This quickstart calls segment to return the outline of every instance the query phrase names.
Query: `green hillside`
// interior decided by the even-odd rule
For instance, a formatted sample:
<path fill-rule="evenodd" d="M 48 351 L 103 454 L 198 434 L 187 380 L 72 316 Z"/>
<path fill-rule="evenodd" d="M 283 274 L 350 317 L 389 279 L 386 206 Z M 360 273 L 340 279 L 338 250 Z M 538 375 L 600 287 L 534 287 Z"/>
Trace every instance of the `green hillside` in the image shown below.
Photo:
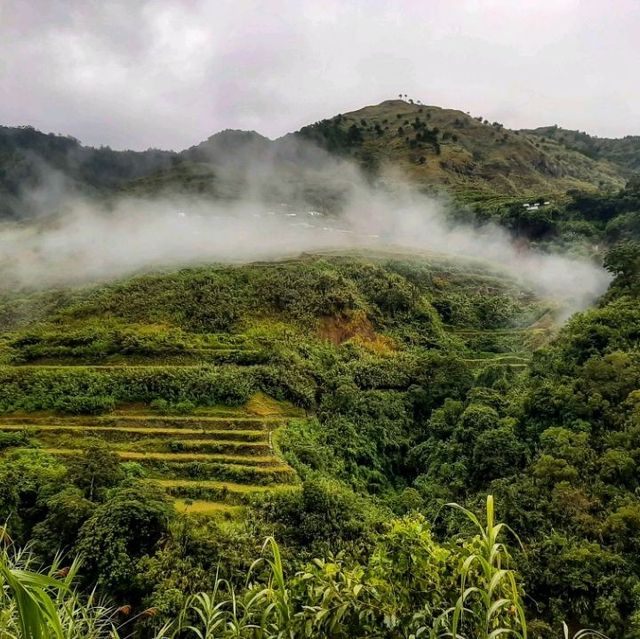
<path fill-rule="evenodd" d="M 166 637 L 165 621 L 177 638 L 187 622 L 203 628 L 202 607 L 218 601 L 221 637 L 251 637 L 256 624 L 270 628 L 268 635 L 398 638 L 405 630 L 452 629 L 451 610 L 460 605 L 460 588 L 471 584 L 461 621 L 468 636 L 489 638 L 484 615 L 491 608 L 491 628 L 520 630 L 528 616 L 530 637 L 554 637 L 564 620 L 573 631 L 592 626 L 612 637 L 634 638 L 640 620 L 637 540 L 639 439 L 638 434 L 638 245 L 618 244 L 605 259 L 616 280 L 598 307 L 577 315 L 558 332 L 558 308 L 528 291 L 491 265 L 470 260 L 394 252 L 306 255 L 295 259 L 233 266 L 207 266 L 143 275 L 106 285 L 52 291 L 5 293 L 0 303 L 0 512 L 15 546 L 29 543 L 35 559 L 0 548 L 1 573 L 34 561 L 54 562 L 48 593 L 60 584 L 57 549 L 82 557 L 80 588 L 106 594 L 115 607 L 101 613 L 80 595 L 76 623 L 89 624 L 102 614 L 122 629 L 130 617 L 141 637 Z M 487 523 L 468 530 L 447 503 L 454 501 L 480 512 L 487 503 Z M 490 493 L 495 496 L 500 518 L 519 533 L 510 553 L 498 542 Z M 32 574 L 19 571 L 2 593 L 9 613 L 0 622 L 15 628 L 14 588 Z M 261 540 L 271 535 L 279 542 L 260 550 Z M 629 204 L 628 196 L 605 205 Z"/>
<path fill-rule="evenodd" d="M 552 325 L 549 305 L 481 264 L 398 256 L 342 257 L 327 256 L 235 267 L 200 268 L 136 278 L 102 288 L 7 297 L 0 308 L 3 332 L 0 341 L 0 408 L 7 416 L 0 420 L 0 431 L 66 460 L 102 441 L 122 460 L 136 465 L 144 477 L 166 489 L 183 509 L 185 499 L 196 499 L 198 512 L 232 512 L 254 493 L 272 487 L 277 490 L 296 483 L 295 473 L 278 454 L 274 439 L 289 419 L 317 411 L 317 395 L 340 369 L 364 389 L 387 388 L 393 393 L 405 392 L 419 377 L 421 362 L 432 353 L 455 353 L 461 369 L 471 372 L 492 362 L 514 370 L 525 365 L 533 348 L 548 340 Z M 391 472 L 379 480 L 393 482 Z"/>
<path fill-rule="evenodd" d="M 535 195 L 561 192 L 571 189 L 617 188 L 623 184 L 620 167 L 605 161 L 596 161 L 559 144 L 543 143 L 537 138 L 526 133 L 507 129 L 497 122 L 491 123 L 456 110 L 409 103 L 402 100 L 389 100 L 375 106 L 370 106 L 320 122 L 302 129 L 299 134 L 323 145 L 331 151 L 352 155 L 366 168 L 375 172 L 384 166 L 398 168 L 418 185 L 443 187 L 458 192 L 476 192 L 484 194 Z"/>
<path fill-rule="evenodd" d="M 124 183 L 169 167 L 176 158 L 175 153 L 153 149 L 142 152 L 130 151 L 115 151 L 108 147 L 95 148 L 84 146 L 74 137 L 40 132 L 29 126 L 19 127 L 0 127 L 0 220 L 27 218 L 44 213 L 53 214 L 69 196 L 78 195 L 97 197 L 106 195 Z"/>
<path fill-rule="evenodd" d="M 369 176 L 386 175 L 387 180 L 402 177 L 424 190 L 450 192 L 467 199 L 487 198 L 493 196 L 534 196 L 560 194 L 570 190 L 615 190 L 624 185 L 628 170 L 605 157 L 591 158 L 580 151 L 524 131 L 513 131 L 456 110 L 414 104 L 401 100 L 391 100 L 320 121 L 272 142 L 253 132 L 227 131 L 213 136 L 207 141 L 180 154 L 183 162 L 162 172 L 126 185 L 126 192 L 148 196 L 175 188 L 180 191 L 226 198 L 241 197 L 248 184 L 255 187 L 255 174 L 264 171 L 271 176 L 270 187 L 261 192 L 269 201 L 278 202 L 287 197 L 288 189 L 278 188 L 278 182 L 303 184 L 302 189 L 314 205 L 331 203 L 340 191 L 337 174 L 330 180 L 322 180 L 323 170 L 332 163 L 331 157 L 352 158 Z M 316 153 L 302 142 L 310 142 L 329 152 L 329 156 Z"/>
<path fill-rule="evenodd" d="M 226 131 L 178 155 L 149 151 L 142 171 L 139 156 L 95 182 L 59 161 L 77 189 L 107 203 L 121 194 L 150 197 L 187 193 L 229 202 L 249 192 L 262 204 L 303 202 L 324 211 L 338 210 L 354 173 L 339 160 L 354 159 L 373 182 L 398 170 L 424 192 L 445 189 L 454 195 L 446 220 L 471 225 L 493 222 L 510 232 L 526 256 L 532 243 L 557 269 L 571 267 L 553 256 L 569 253 L 604 262 L 613 284 L 595 306 L 566 319 L 573 309 L 535 293 L 497 264 L 455 256 L 390 248 L 328 251 L 262 262 L 165 268 L 105 283 L 73 287 L 13 290 L 7 277 L 0 287 L 0 636 L 25 638 L 23 610 L 42 627 L 39 639 L 133 636 L 143 639 L 320 637 L 325 639 L 439 637 L 549 639 L 563 635 L 637 639 L 640 632 L 640 354 L 640 187 L 635 179 L 624 180 L 631 162 L 598 159 L 534 132 L 511 132 L 456 112 L 394 100 L 317 123 L 273 143 L 253 132 Z M 44 239 L 51 220 L 37 225 Z"/>
<path fill-rule="evenodd" d="M 604 160 L 620 167 L 624 174 L 629 176 L 640 171 L 640 135 L 628 135 L 622 138 L 604 138 L 593 136 L 581 131 L 565 129 L 555 125 L 547 127 L 541 127 L 523 132 L 529 135 L 533 135 L 543 139 L 542 144 L 551 145 L 557 143 L 565 148 L 577 151 L 592 159 L 600 161 Z"/>

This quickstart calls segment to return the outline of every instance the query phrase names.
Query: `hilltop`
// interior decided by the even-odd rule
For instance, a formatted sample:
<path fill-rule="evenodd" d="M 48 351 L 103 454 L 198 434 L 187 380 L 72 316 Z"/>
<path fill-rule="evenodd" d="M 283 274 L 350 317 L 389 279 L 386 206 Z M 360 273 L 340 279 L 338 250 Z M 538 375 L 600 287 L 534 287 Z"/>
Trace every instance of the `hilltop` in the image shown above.
<path fill-rule="evenodd" d="M 543 143 L 534 134 L 506 129 L 502 124 L 472 117 L 462 111 L 408 103 L 402 100 L 389 100 L 375 106 L 370 106 L 304 127 L 299 133 L 335 152 L 351 154 L 366 168 L 376 170 L 382 167 L 400 168 L 415 183 L 426 186 L 444 187 L 457 192 L 476 191 L 492 194 L 524 195 L 565 191 L 572 188 L 585 189 L 608 189 L 620 187 L 623 183 L 619 167 L 604 161 L 594 160 L 559 144 Z"/>
<path fill-rule="evenodd" d="M 254 132 L 225 131 L 213 136 L 207 141 L 182 153 L 180 164 L 156 175 L 133 182 L 125 187 L 128 192 L 150 195 L 161 185 L 181 186 L 186 192 L 240 194 L 248 173 L 254 173 L 259 163 L 267 163 L 271 169 L 277 167 L 279 179 L 317 182 L 316 176 L 334 157 L 353 160 L 371 178 L 383 175 L 385 180 L 405 179 L 422 190 L 450 192 L 465 199 L 494 196 L 528 196 L 563 193 L 569 190 L 612 191 L 624 186 L 629 170 L 605 158 L 592 158 L 557 141 L 542 138 L 533 132 L 509 130 L 499 123 L 472 117 L 462 111 L 415 104 L 400 100 L 389 100 L 377 105 L 342 114 L 311 124 L 272 142 Z M 315 153 L 303 142 L 311 142 L 329 155 Z"/>
<path fill-rule="evenodd" d="M 18 218 L 38 213 L 44 201 L 47 213 L 56 209 L 66 194 L 75 193 L 104 198 L 119 194 L 153 196 L 182 191 L 223 200 L 244 197 L 259 177 L 258 195 L 280 202 L 292 189 L 315 205 L 330 208 L 339 196 L 345 178 L 334 158 L 354 160 L 371 178 L 406 179 L 425 191 L 444 190 L 466 198 L 497 196 L 528 196 L 565 192 L 570 189 L 616 191 L 639 166 L 638 137 L 609 141 L 555 128 L 515 131 L 456 110 L 416 104 L 401 100 L 391 100 L 319 121 L 273 141 L 253 131 L 224 130 L 183 151 L 115 151 L 107 147 L 86 147 L 73 137 L 42 133 L 30 127 L 0 127 L 0 218 Z"/>

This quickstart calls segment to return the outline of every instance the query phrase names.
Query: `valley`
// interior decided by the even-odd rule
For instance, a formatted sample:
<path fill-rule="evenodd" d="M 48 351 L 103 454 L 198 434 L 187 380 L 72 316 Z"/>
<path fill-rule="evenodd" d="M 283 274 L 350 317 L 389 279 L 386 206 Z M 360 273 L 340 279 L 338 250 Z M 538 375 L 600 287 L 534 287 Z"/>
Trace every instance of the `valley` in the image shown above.
<path fill-rule="evenodd" d="M 0 374 L 4 415 L 0 422 L 0 433 L 21 437 L 33 449 L 68 460 L 100 442 L 127 464 L 128 470 L 165 489 L 181 511 L 230 516 L 257 491 L 295 489 L 300 479 L 277 451 L 278 432 L 292 419 L 305 419 L 305 411 L 283 401 L 301 403 L 314 410 L 309 390 L 302 398 L 284 372 L 308 349 L 326 351 L 339 360 L 348 348 L 354 361 L 376 357 L 392 368 L 408 367 L 407 357 L 425 348 L 454 349 L 473 370 L 491 363 L 516 370 L 525 366 L 534 348 L 546 343 L 555 330 L 553 323 L 541 329 L 540 317 L 551 317 L 549 304 L 472 261 L 464 266 L 442 258 L 388 257 L 365 253 L 353 258 L 327 255 L 267 264 L 188 270 L 166 276 L 148 276 L 113 284 L 101 289 L 69 290 L 62 305 L 45 292 L 18 300 L 8 296 L 3 305 L 5 320 Z M 180 305 L 197 303 L 204 287 L 227 300 L 217 313 L 209 309 L 204 326 L 193 326 L 193 313 L 183 314 Z M 21 316 L 44 302 L 57 304 L 55 309 L 28 323 L 10 319 L 12 307 L 19 303 Z M 398 311 L 430 318 L 428 327 L 417 322 L 407 335 L 393 317 Z M 232 387 L 219 399 L 245 403 L 209 406 L 215 381 L 228 378 Z M 272 288 L 271 299 L 241 291 L 247 277 Z M 386 279 L 389 301 L 377 300 L 368 278 Z M 327 302 L 332 287 L 346 296 L 329 316 Z M 275 388 L 261 379 L 271 366 L 284 379 Z M 314 305 L 303 287 L 329 286 Z M 313 376 L 321 373 L 316 362 L 306 373 L 306 384 L 316 386 Z M 211 333 L 209 327 L 227 323 L 227 331 Z M 73 412 L 100 411 L 97 416 L 73 416 Z M 144 289 L 147 300 L 163 300 L 146 305 L 138 298 Z M 482 295 L 486 311 L 470 301 Z M 119 301 L 123 296 L 136 305 L 128 308 Z M 282 276 L 299 279 L 303 281 L 278 282 Z M 423 340 L 425 344 L 417 350 L 410 343 Z M 268 398 L 266 392 L 274 393 L 281 401 Z"/>
<path fill-rule="evenodd" d="M 20 187 L 47 194 L 46 215 L 28 198 L 2 198 L 0 281 L 0 516 L 3 520 L 0 568 L 36 582 L 51 565 L 44 602 L 67 577 L 56 577 L 59 561 L 72 562 L 67 582 L 79 588 L 57 600 L 79 620 L 73 639 L 84 639 L 103 614 L 110 629 L 130 623 L 140 639 L 182 638 L 205 619 L 202 606 L 214 605 L 222 637 L 293 636 L 394 638 L 453 630 L 451 610 L 461 610 L 460 584 L 474 583 L 466 602 L 474 614 L 461 613 L 468 636 L 491 636 L 476 623 L 488 600 L 496 632 L 521 631 L 528 618 L 535 638 L 548 639 L 564 622 L 631 639 L 625 620 L 640 618 L 633 594 L 639 586 L 637 561 L 640 367 L 637 354 L 640 190 L 630 174 L 635 142 L 601 144 L 549 131 L 512 131 L 456 111 L 393 100 L 316 123 L 274 142 L 254 133 L 226 131 L 182 153 L 91 150 L 73 140 L 14 130 L 10 165 L 34 143 L 64 175 L 64 198 L 50 199 L 46 178 L 25 160 Z M 496 516 L 520 536 L 504 546 L 494 540 L 505 529 Z M 84 596 L 94 588 L 111 603 L 102 609 Z M 11 189 L 11 172 L 0 174 L 1 188 Z M 484 560 L 488 576 L 468 567 Z"/>

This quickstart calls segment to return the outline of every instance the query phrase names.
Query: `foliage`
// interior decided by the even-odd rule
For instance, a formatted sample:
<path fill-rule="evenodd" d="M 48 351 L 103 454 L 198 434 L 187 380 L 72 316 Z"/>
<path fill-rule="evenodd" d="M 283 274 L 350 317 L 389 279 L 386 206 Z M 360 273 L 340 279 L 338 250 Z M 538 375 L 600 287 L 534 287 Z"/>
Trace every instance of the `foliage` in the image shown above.
<path fill-rule="evenodd" d="M 470 512 L 463 510 L 481 533 L 458 544 L 438 545 L 422 518 L 409 518 L 395 521 L 381 537 L 364 564 L 353 563 L 340 556 L 314 560 L 292 575 L 287 574 L 280 548 L 272 537 L 265 540 L 263 557 L 254 562 L 249 571 L 246 588 L 239 592 L 223 579 L 216 577 L 212 591 L 197 593 L 188 598 L 179 614 L 153 633 L 152 637 L 355 637 L 444 636 L 448 635 L 490 639 L 501 634 L 527 635 L 521 592 L 516 572 L 502 566 L 508 559 L 506 548 L 497 540 L 504 525 L 493 522 L 493 502 L 488 498 L 486 527 Z M 114 612 L 95 605 L 90 599 L 82 609 L 81 624 L 77 624 L 79 604 L 71 589 L 76 567 L 63 579 L 32 572 L 27 560 L 26 568 L 16 569 L 23 558 L 11 558 L 5 550 L 0 557 L 0 572 L 5 586 L 0 591 L 7 605 L 7 613 L 2 618 L 3 630 L 26 639 L 54 636 L 76 637 L 80 626 L 87 630 L 87 637 L 119 636 Z"/>
<path fill-rule="evenodd" d="M 97 507 L 91 516 L 84 523 L 79 533 L 78 548 L 80 555 L 84 557 L 86 577 L 92 581 L 97 581 L 98 585 L 115 597 L 125 596 L 130 600 L 136 595 L 132 590 L 137 561 L 153 553 L 164 535 L 168 532 L 169 522 L 173 513 L 165 497 L 160 493 L 142 485 L 135 483 L 117 490 L 103 503 Z"/>
<path fill-rule="evenodd" d="M 606 260 L 618 276 L 600 306 L 573 316 L 553 341 L 535 322 L 554 320 L 547 303 L 483 265 L 406 257 L 311 257 L 274 264 L 190 269 L 53 295 L 44 293 L 4 299 L 0 305 L 3 327 L 0 403 L 4 413 L 0 475 L 0 514 L 15 538 L 49 562 L 60 546 L 68 557 L 83 554 L 83 587 L 111 595 L 115 604 L 158 609 L 162 622 L 177 619 L 194 628 L 198 609 L 227 628 L 264 624 L 265 631 L 352 636 L 397 636 L 450 630 L 456 616 L 459 636 L 481 636 L 495 611 L 510 630 L 523 634 L 520 605 L 530 623 L 530 636 L 546 636 L 565 619 L 573 631 L 590 625 L 615 637 L 634 638 L 640 620 L 637 535 L 640 519 L 637 497 L 640 439 L 637 276 L 629 246 L 619 245 Z M 510 562 L 485 527 L 477 539 L 453 542 L 459 523 L 443 504 L 454 500 L 474 512 L 489 491 L 496 495 L 503 519 L 523 537 Z M 231 507 L 206 518 L 194 510 L 182 525 L 169 500 L 187 505 L 211 498 Z M 280 560 L 272 554 L 246 577 L 259 538 L 278 537 Z M 499 599 L 516 601 L 508 570 L 518 565 L 518 604 L 492 607 Z M 604 214 L 592 224 L 596 238 L 615 215 Z M 474 589 L 460 599 L 462 574 Z M 214 442 L 204 439 L 206 431 L 223 425 Z M 149 633 L 158 620 L 149 617 L 139 628 Z M 557 217 L 558 228 L 572 216 L 566 211 Z M 288 568 L 281 586 L 279 561 Z M 288 490 L 266 490 L 282 482 Z M 107 448 L 91 446 L 97 436 Z M 40 319 L 26 321 L 31 309 Z"/>

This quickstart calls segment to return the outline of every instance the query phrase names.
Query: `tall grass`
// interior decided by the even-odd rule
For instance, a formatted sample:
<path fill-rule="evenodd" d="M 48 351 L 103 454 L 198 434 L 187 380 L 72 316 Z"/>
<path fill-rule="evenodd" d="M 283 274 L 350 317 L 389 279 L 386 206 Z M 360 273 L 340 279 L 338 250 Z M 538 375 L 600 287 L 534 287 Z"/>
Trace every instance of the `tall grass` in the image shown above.
<path fill-rule="evenodd" d="M 394 564 L 403 558 L 389 555 L 390 564 L 348 564 L 344 558 L 317 559 L 295 575 L 287 576 L 279 545 L 269 537 L 263 547 L 263 556 L 252 565 L 241 593 L 217 574 L 212 592 L 190 595 L 178 615 L 147 635 L 156 639 L 291 639 L 303 638 L 350 639 L 361 637 L 371 639 L 497 639 L 504 636 L 527 639 L 527 622 L 521 589 L 506 546 L 500 538 L 510 529 L 495 520 L 493 497 L 487 497 L 486 522 L 457 504 L 449 505 L 461 511 L 476 529 L 476 534 L 461 545 L 453 543 L 449 549 L 436 545 L 420 526 L 407 525 L 405 531 L 411 534 L 418 532 L 421 548 L 401 548 L 411 556 L 411 575 L 392 584 L 390 571 L 397 575 Z M 28 550 L 18 550 L 0 527 L 0 638 L 5 639 L 123 639 L 133 636 L 137 618 L 151 616 L 147 610 L 121 624 L 119 612 L 99 602 L 94 593 L 81 597 L 73 585 L 79 566 L 77 561 L 64 570 L 57 559 L 46 572 L 38 571 Z M 417 577 L 416 583 L 440 583 L 443 593 L 430 593 L 407 582 Z M 572 639 L 606 638 L 596 631 L 580 630 Z M 440 571 L 435 581 L 419 572 Z M 404 545 L 411 535 L 395 539 Z M 570 639 L 566 624 L 561 635 Z M 420 559 L 420 551 L 426 549 L 425 560 Z"/>
<path fill-rule="evenodd" d="M 510 529 L 503 523 L 495 524 L 494 498 L 489 494 L 486 503 L 486 524 L 482 524 L 474 513 L 454 503 L 448 505 L 463 512 L 478 531 L 478 549 L 466 558 L 461 568 L 461 593 L 452 610 L 451 633 L 455 638 L 496 637 L 503 635 L 510 635 L 518 639 L 527 639 L 527 628 L 526 617 L 520 590 L 517 584 L 515 571 L 507 567 L 511 560 L 506 545 L 498 540 L 502 532 Z M 499 613 L 507 611 L 508 626 L 504 625 L 505 616 Z M 515 538 L 520 542 L 516 535 L 511 531 Z"/>
<path fill-rule="evenodd" d="M 114 629 L 114 619 L 115 611 L 99 602 L 93 592 L 83 598 L 73 586 L 79 567 L 77 560 L 67 567 L 61 567 L 58 556 L 46 572 L 36 571 L 33 557 L 28 548 L 16 549 L 3 526 L 0 530 L 0 638 L 5 639 L 100 639 L 109 637 Z"/>

